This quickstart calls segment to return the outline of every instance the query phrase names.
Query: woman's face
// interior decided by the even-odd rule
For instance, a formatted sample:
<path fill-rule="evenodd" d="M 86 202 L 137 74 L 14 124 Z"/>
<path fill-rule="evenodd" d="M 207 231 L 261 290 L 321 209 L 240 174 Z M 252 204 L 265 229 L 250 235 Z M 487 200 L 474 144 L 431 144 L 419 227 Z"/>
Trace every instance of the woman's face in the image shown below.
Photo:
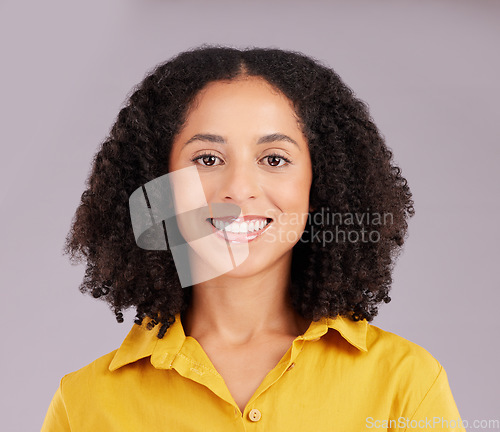
<path fill-rule="evenodd" d="M 206 201 L 209 205 L 215 203 L 236 204 L 241 210 L 238 218 L 201 218 L 178 224 L 182 234 L 196 223 L 207 224 L 215 234 L 208 249 L 196 251 L 205 260 L 216 262 L 218 252 L 245 250 L 245 259 L 229 273 L 236 277 L 248 276 L 281 264 L 285 266 L 291 257 L 292 249 L 303 233 L 309 208 L 309 197 L 312 178 L 312 170 L 308 145 L 290 101 L 261 77 L 243 77 L 230 81 L 219 81 L 210 83 L 199 93 L 190 110 L 183 128 L 174 140 L 169 160 L 169 173 L 185 168 L 196 167 Z M 194 183 L 182 179 L 176 187 L 176 207 L 183 206 L 178 200 L 187 200 L 196 193 Z"/>

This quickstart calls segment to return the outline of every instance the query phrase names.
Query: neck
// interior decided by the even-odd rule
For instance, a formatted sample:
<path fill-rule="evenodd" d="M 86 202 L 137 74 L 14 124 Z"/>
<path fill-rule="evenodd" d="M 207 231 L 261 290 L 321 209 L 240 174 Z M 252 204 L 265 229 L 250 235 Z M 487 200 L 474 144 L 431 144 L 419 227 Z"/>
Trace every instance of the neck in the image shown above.
<path fill-rule="evenodd" d="M 192 302 L 182 319 L 185 334 L 200 340 L 209 340 L 221 345 L 235 347 L 258 341 L 270 336 L 297 336 L 303 333 L 307 328 L 308 323 L 294 311 L 289 299 L 290 277 L 290 264 L 289 259 L 280 272 L 276 267 L 245 278 L 237 278 L 225 275 L 193 286 Z"/>

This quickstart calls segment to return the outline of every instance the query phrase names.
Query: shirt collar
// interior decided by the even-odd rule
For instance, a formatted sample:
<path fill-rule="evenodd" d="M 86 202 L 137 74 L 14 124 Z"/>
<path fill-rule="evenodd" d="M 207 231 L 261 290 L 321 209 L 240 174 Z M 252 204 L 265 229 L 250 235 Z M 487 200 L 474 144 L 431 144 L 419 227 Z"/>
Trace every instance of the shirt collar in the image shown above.
<path fill-rule="evenodd" d="M 150 319 L 144 319 L 142 325 L 134 325 L 120 347 L 116 352 L 109 366 L 109 371 L 114 371 L 125 365 L 150 356 L 153 366 L 160 369 L 170 369 L 173 360 L 184 344 L 186 339 L 179 312 L 175 317 L 175 322 L 171 325 L 162 339 L 157 338 L 158 326 L 151 330 L 147 330 L 146 326 Z M 338 316 L 334 318 L 322 318 L 317 321 L 312 321 L 306 332 L 296 338 L 306 340 L 317 340 L 327 333 L 330 328 L 336 330 L 349 343 L 361 351 L 367 351 L 366 339 L 368 324 L 366 320 L 354 321 L 347 317 Z"/>

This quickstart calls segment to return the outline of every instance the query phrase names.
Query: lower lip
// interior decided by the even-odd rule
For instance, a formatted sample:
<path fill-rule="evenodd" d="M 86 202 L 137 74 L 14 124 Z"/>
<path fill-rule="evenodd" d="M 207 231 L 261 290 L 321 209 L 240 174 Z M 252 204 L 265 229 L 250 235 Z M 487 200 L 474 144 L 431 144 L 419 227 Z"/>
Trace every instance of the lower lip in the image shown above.
<path fill-rule="evenodd" d="M 209 221 L 207 221 L 211 226 L 215 234 L 222 239 L 228 242 L 233 243 L 247 243 L 252 241 L 261 236 L 268 228 L 272 222 L 270 222 L 261 230 L 249 233 L 235 233 L 224 231 L 218 229 Z"/>

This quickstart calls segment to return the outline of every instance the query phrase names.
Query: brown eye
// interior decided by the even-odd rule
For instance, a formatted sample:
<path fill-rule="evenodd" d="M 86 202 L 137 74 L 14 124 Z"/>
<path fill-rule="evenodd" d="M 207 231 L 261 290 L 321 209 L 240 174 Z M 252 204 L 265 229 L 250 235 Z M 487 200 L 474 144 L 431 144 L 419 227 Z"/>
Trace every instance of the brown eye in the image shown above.
<path fill-rule="evenodd" d="M 215 164 L 216 160 L 217 159 L 213 156 L 204 156 L 202 159 L 204 164 L 208 166 L 211 166 Z"/>
<path fill-rule="evenodd" d="M 220 158 L 214 155 L 210 154 L 202 154 L 192 159 L 192 161 L 202 166 L 209 167 L 216 166 L 220 164 L 221 163 L 217 163 L 217 160 L 220 160 Z"/>
<path fill-rule="evenodd" d="M 267 164 L 272 167 L 282 167 L 286 165 L 291 162 L 290 160 L 278 154 L 273 154 L 263 158 L 267 160 Z"/>
<path fill-rule="evenodd" d="M 268 162 L 270 166 L 279 166 L 280 163 L 282 159 L 274 156 L 272 156 L 268 158 Z"/>

